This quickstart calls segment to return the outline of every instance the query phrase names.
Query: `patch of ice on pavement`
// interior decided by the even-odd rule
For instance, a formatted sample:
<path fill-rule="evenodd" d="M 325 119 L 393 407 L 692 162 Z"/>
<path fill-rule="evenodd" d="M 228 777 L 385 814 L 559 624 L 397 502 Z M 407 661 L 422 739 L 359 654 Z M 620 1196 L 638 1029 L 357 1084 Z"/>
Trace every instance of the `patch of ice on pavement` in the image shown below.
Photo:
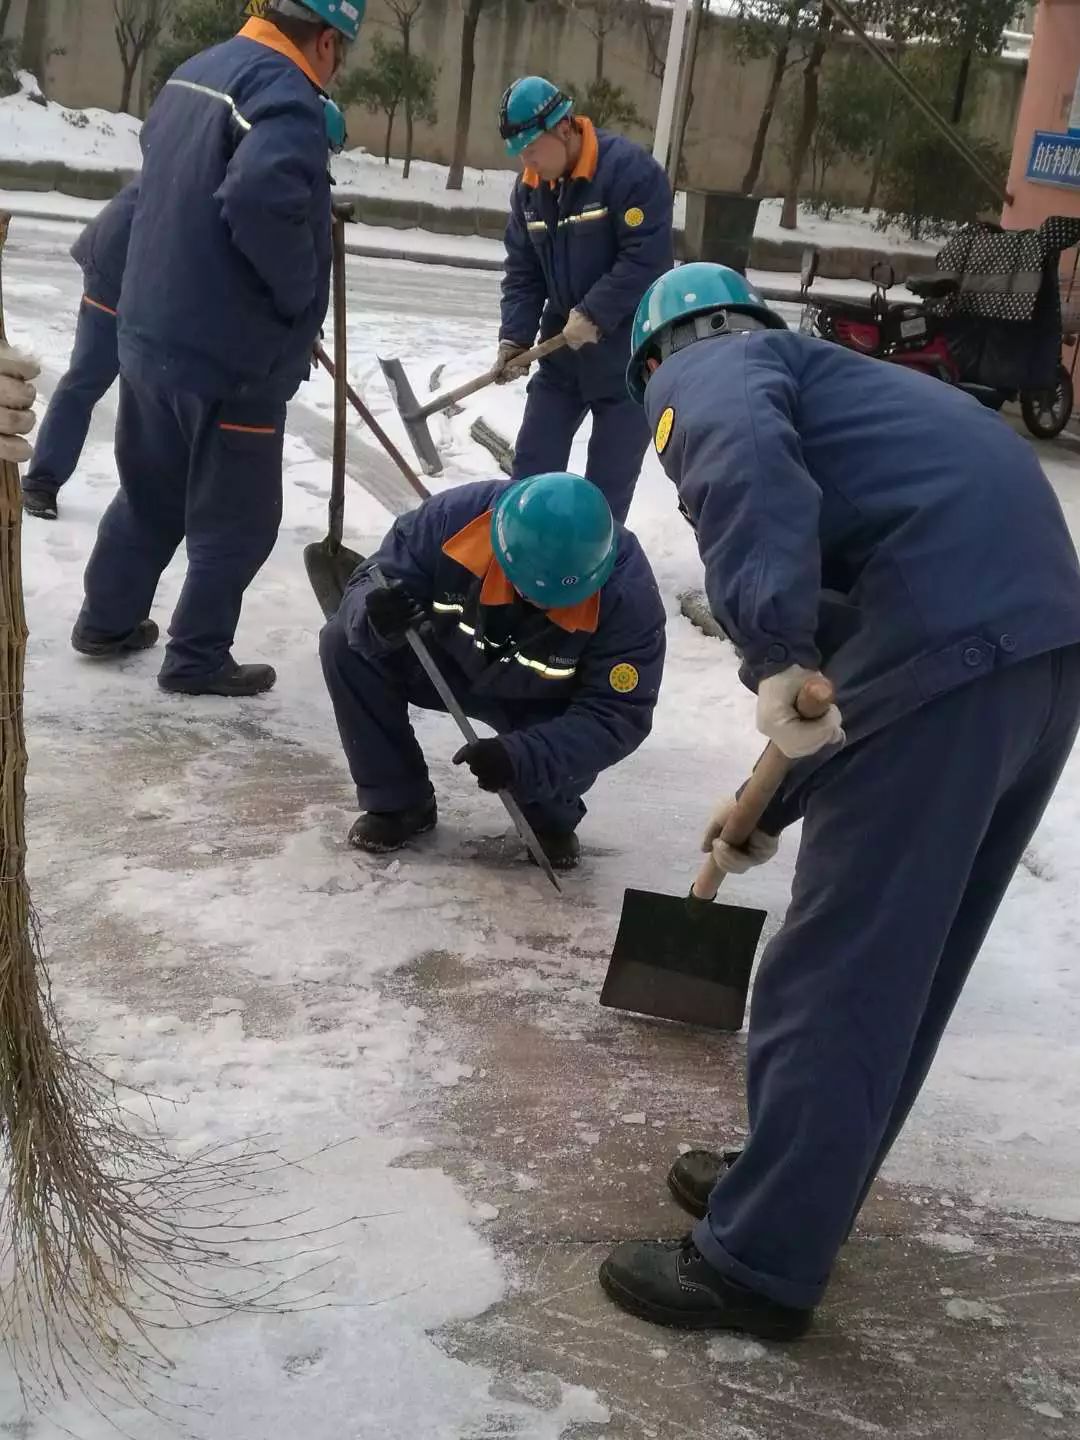
<path fill-rule="evenodd" d="M 963 1254 L 972 1253 L 976 1247 L 976 1241 L 970 1236 L 957 1233 L 935 1231 L 922 1233 L 918 1237 L 923 1243 L 933 1248 L 952 1254 Z"/>

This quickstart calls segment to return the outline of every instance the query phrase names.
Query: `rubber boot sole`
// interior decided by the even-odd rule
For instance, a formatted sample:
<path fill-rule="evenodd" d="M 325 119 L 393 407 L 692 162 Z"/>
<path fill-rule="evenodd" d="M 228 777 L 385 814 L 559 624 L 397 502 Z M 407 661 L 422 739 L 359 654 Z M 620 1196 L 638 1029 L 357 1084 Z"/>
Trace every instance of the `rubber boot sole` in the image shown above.
<path fill-rule="evenodd" d="M 669 1328 L 693 1331 L 722 1330 L 750 1335 L 757 1339 L 772 1341 L 794 1341 L 806 1334 L 810 1324 L 810 1312 L 772 1320 L 763 1315 L 743 1314 L 725 1307 L 712 1311 L 689 1312 L 670 1309 L 644 1299 L 635 1292 L 624 1288 L 605 1261 L 598 1272 L 602 1290 L 622 1309 L 642 1320 Z"/>
<path fill-rule="evenodd" d="M 119 639 L 104 641 L 86 641 L 79 638 L 77 631 L 73 631 L 71 638 L 72 647 L 78 653 L 91 659 L 108 659 L 135 653 L 152 648 L 157 643 L 159 636 L 159 628 L 153 620 L 145 620 L 128 635 Z"/>
<path fill-rule="evenodd" d="M 431 833 L 435 830 L 439 818 L 435 815 L 423 823 L 406 837 L 395 843 L 390 843 L 353 839 L 351 833 L 347 840 L 350 847 L 362 853 L 384 855 L 396 853 L 407 847 L 412 840 Z"/>

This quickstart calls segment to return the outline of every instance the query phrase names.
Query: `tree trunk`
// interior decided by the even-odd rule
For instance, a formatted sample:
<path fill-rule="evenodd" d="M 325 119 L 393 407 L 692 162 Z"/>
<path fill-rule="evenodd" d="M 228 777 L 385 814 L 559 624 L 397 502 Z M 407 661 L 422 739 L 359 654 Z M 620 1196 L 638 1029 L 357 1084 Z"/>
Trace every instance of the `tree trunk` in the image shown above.
<path fill-rule="evenodd" d="M 596 34 L 596 42 L 594 72 L 594 81 L 598 86 L 603 79 L 605 59 L 605 32 L 601 27 Z"/>
<path fill-rule="evenodd" d="M 408 179 L 410 175 L 413 146 L 413 123 L 411 57 L 410 47 L 411 35 L 411 19 L 402 23 L 403 55 L 403 67 L 405 90 L 404 96 L 406 131 L 405 153 L 402 178 Z"/>
<path fill-rule="evenodd" d="M 19 58 L 19 66 L 33 74 L 44 92 L 45 88 L 48 28 L 48 0 L 27 0 L 27 6 Z"/>
<path fill-rule="evenodd" d="M 869 188 L 862 208 L 864 214 L 869 213 L 876 204 L 893 129 L 897 106 L 897 92 L 895 87 L 890 87 L 890 97 L 881 139 L 876 150 Z M 904 43 L 897 40 L 893 57 L 895 63 L 899 66 L 904 55 Z"/>
<path fill-rule="evenodd" d="M 475 41 L 483 0 L 466 0 L 462 23 L 461 62 L 458 103 L 453 152 L 446 185 L 447 190 L 461 190 L 468 146 L 475 67 Z"/>
<path fill-rule="evenodd" d="M 130 60 L 121 55 L 122 75 L 122 86 L 120 100 L 118 108 L 120 113 L 130 113 L 131 100 L 134 86 L 134 80 L 140 58 L 138 54 L 133 54 Z"/>
<path fill-rule="evenodd" d="M 970 80 L 974 53 L 973 47 L 969 44 L 964 50 L 958 70 L 950 119 L 953 125 L 959 125 L 962 117 L 965 100 Z"/>
<path fill-rule="evenodd" d="M 802 112 L 781 213 L 780 227 L 791 231 L 797 227 L 799 190 L 806 159 L 817 123 L 820 70 L 829 42 L 833 13 L 823 2 L 812 46 L 803 75 L 803 97 Z"/>
<path fill-rule="evenodd" d="M 760 117 L 747 170 L 742 181 L 742 192 L 747 195 L 751 194 L 758 180 L 763 161 L 766 143 L 776 108 L 782 83 L 787 67 L 793 28 L 789 26 L 780 47 L 775 53 L 768 91 Z"/>
<path fill-rule="evenodd" d="M 393 127 L 396 114 L 396 106 L 387 112 L 388 118 L 385 138 L 384 153 L 384 164 L 389 166 Z"/>
<path fill-rule="evenodd" d="M 13 0 L 0 0 L 0 38 L 1 40 L 4 36 L 11 9 Z"/>

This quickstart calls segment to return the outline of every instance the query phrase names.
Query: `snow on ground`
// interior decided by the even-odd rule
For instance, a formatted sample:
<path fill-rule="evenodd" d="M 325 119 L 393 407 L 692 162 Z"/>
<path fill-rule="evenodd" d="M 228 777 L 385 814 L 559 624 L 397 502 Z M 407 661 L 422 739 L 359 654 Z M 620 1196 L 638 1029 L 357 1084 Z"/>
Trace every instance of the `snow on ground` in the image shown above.
<path fill-rule="evenodd" d="M 423 1168 L 424 1133 L 414 1117 L 441 1087 L 469 1084 L 468 1056 L 456 1053 L 454 1032 L 436 1033 L 403 979 L 428 950 L 505 956 L 507 990 L 527 982 L 528 936 L 559 935 L 587 1014 L 602 978 L 586 957 L 611 943 L 624 885 L 680 892 L 696 865 L 697 835 L 712 798 L 730 792 L 756 756 L 751 699 L 739 686 L 731 653 L 677 615 L 677 593 L 701 580 L 694 546 L 656 461 L 649 457 L 630 520 L 652 559 L 671 614 L 668 668 L 654 734 L 642 751 L 597 783 L 582 832 L 588 859 L 559 900 L 527 865 L 491 865 L 506 827 L 498 808 L 448 763 L 458 741 L 445 716 L 418 717 L 445 821 L 431 844 L 387 862 L 354 855 L 342 843 L 354 806 L 316 656 L 318 617 L 300 559 L 303 545 L 325 534 L 331 388 L 320 375 L 293 406 L 282 539 L 246 602 L 237 655 L 275 661 L 281 678 L 274 694 L 237 705 L 161 695 L 152 654 L 102 669 L 73 655 L 67 643 L 95 525 L 116 484 L 110 441 L 114 396 L 103 402 L 80 473 L 63 495 L 61 524 L 26 523 L 25 580 L 31 635 L 26 678 L 31 869 L 62 1010 L 86 1049 L 117 1073 L 181 1104 L 161 1117 L 178 1146 L 260 1135 L 307 1170 L 282 1175 L 281 1212 L 310 1208 L 305 1229 L 367 1215 L 335 1236 L 326 1274 L 330 1306 L 309 1314 L 239 1317 L 170 1342 L 179 1381 L 196 1384 L 205 1410 L 195 1429 L 210 1440 L 256 1440 L 302 1427 L 309 1439 L 506 1434 L 545 1440 L 604 1413 L 590 1393 L 556 1385 L 546 1404 L 506 1400 L 485 1369 L 449 1359 L 429 1332 L 448 1319 L 479 1313 L 511 1284 L 484 1238 L 484 1216 L 441 1172 Z M 1080 756 L 1075 756 L 966 992 L 921 1103 L 889 1166 L 892 1176 L 1042 1215 L 1080 1221 L 1080 966 Z M 406 442 L 374 357 L 397 353 L 419 393 L 473 374 L 489 362 L 496 340 L 497 275 L 371 260 L 350 265 L 350 374 L 402 447 Z M 42 354 L 46 394 L 64 367 L 80 285 L 67 253 L 73 225 L 15 221 L 5 265 L 10 334 Z M 476 396 L 459 417 L 431 421 L 446 464 L 441 486 L 494 472 L 467 432 L 478 413 L 512 437 L 524 399 L 520 385 Z M 351 484 L 346 499 L 346 542 L 362 550 L 376 542 L 403 501 L 384 463 L 353 428 L 353 467 L 376 478 L 385 506 Z M 731 897 L 783 913 L 796 843 L 788 837 L 774 866 L 731 883 Z M 104 1440 L 106 1424 L 72 1399 L 33 1429 L 42 1440 L 59 1440 L 61 1427 Z M 1075 528 L 1080 534 L 1080 469 L 1065 448 L 1045 452 Z M 9 1379 L 0 1378 L 0 1428 L 17 1427 L 22 1410 Z M 164 622 L 182 575 L 171 566 L 154 613 Z M 146 1418 L 121 1417 L 136 1440 L 162 1433 Z"/>
<path fill-rule="evenodd" d="M 27 71 L 20 74 L 20 92 L 0 100 L 0 157 L 6 160 L 55 162 L 86 169 L 138 169 L 142 163 L 138 140 L 141 123 L 135 117 L 95 108 L 81 110 L 67 108 L 54 101 L 44 103 L 36 80 Z"/>
<path fill-rule="evenodd" d="M 30 97 L 41 94 L 33 77 L 23 73 L 21 93 L 0 101 L 0 159 L 62 161 L 74 167 L 136 169 L 142 164 L 138 143 L 140 122 L 134 117 L 97 109 L 73 110 L 51 101 L 45 106 Z M 482 170 L 466 166 L 461 191 L 446 190 L 447 166 L 414 159 L 409 179 L 402 178 L 400 158 L 392 157 L 389 165 L 359 146 L 336 157 L 331 166 L 341 192 L 424 203 L 446 209 L 506 209 L 515 174 L 515 167 Z M 781 199 L 765 199 L 760 205 L 755 233 L 759 238 L 793 241 L 825 247 L 860 247 L 884 250 L 899 249 L 934 255 L 941 242 L 913 242 L 896 227 L 877 231 L 879 211 L 846 210 L 826 220 L 801 207 L 796 231 L 780 229 Z M 498 242 L 458 236 L 450 253 L 483 253 Z M 681 228 L 685 219 L 685 194 L 680 191 L 675 199 L 675 224 Z M 62 206 L 44 196 L 38 198 L 53 214 Z M 470 240 L 483 250 L 463 251 L 459 245 Z"/>
<path fill-rule="evenodd" d="M 761 201 L 755 231 L 755 238 L 813 244 L 822 248 L 859 248 L 885 251 L 896 250 L 933 255 L 941 248 L 942 240 L 916 241 L 895 225 L 879 231 L 880 212 L 874 208 L 864 214 L 860 208 L 836 212 L 832 218 L 826 219 L 813 213 L 804 205 L 800 207 L 797 229 L 791 230 L 781 229 L 780 222 L 782 199 L 770 198 Z"/>

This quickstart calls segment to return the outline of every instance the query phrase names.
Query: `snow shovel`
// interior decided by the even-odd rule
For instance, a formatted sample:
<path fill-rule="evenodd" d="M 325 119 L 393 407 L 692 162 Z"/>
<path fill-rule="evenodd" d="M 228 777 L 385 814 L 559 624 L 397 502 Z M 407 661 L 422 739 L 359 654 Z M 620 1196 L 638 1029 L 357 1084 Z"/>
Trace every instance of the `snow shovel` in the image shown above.
<path fill-rule="evenodd" d="M 304 562 L 311 585 L 325 617 L 329 620 L 339 608 L 349 579 L 363 558 L 342 544 L 347 441 L 346 414 L 347 390 L 347 345 L 344 218 L 335 212 L 333 223 L 333 293 L 335 364 L 334 431 L 328 533 L 323 541 L 310 544 L 304 549 Z"/>
<path fill-rule="evenodd" d="M 411 443 L 426 475 L 439 475 L 442 470 L 442 463 L 426 422 L 429 417 L 494 383 L 497 371 L 494 365 L 480 376 L 438 396 L 421 406 L 399 360 L 379 358 L 379 362 Z M 540 360 L 564 347 L 566 343 L 561 333 L 514 358 L 513 364 L 529 364 Z"/>
<path fill-rule="evenodd" d="M 627 888 L 620 924 L 600 1003 L 604 1006 L 721 1031 L 737 1031 L 742 1027 L 752 966 L 766 915 L 764 911 L 713 903 L 723 877 L 710 854 L 706 856 L 688 897 L 680 898 Z M 762 754 L 740 795 L 721 837 L 738 847 L 746 843 L 793 763 L 771 742 Z M 805 682 L 796 704 L 805 719 L 820 718 L 834 701 L 833 686 L 823 675 Z"/>
<path fill-rule="evenodd" d="M 479 737 L 435 661 L 428 647 L 416 629 L 410 628 L 406 633 L 407 640 L 433 686 L 468 743 L 475 743 Z M 509 790 L 501 790 L 498 794 L 520 837 L 536 863 L 560 894 L 561 887 L 549 860 L 516 800 Z M 388 588 L 388 583 L 377 563 L 368 566 L 368 573 L 378 588 Z"/>

